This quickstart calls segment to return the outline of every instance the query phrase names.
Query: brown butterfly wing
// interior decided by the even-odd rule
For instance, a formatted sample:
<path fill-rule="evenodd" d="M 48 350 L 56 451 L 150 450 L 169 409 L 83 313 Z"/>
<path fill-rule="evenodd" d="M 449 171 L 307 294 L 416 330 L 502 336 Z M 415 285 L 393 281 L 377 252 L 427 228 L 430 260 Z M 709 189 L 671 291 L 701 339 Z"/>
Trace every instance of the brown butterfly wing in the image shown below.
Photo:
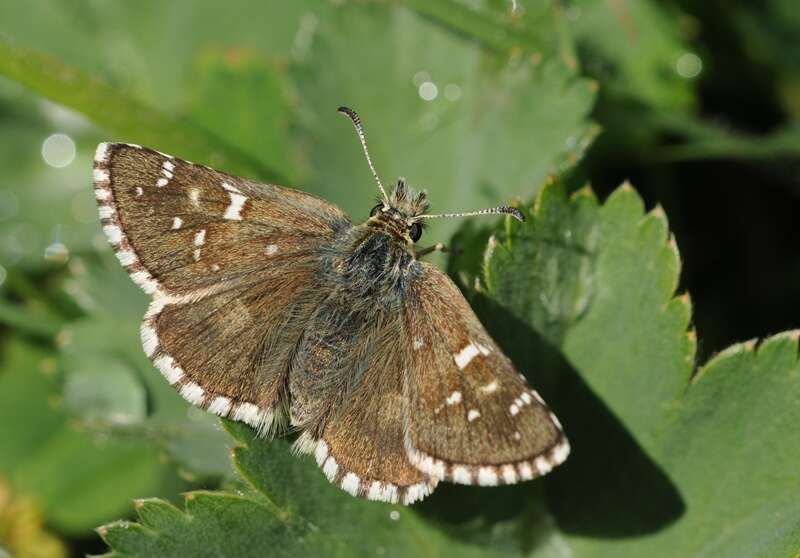
<path fill-rule="evenodd" d="M 412 285 L 405 308 L 405 322 L 414 332 L 408 347 L 412 356 L 407 372 L 408 424 L 405 443 L 409 458 L 416 467 L 434 477 L 458 483 L 486 485 L 509 484 L 543 475 L 565 460 L 569 452 L 569 445 L 556 418 L 487 333 L 457 288 L 446 275 L 433 266 L 423 263 L 425 273 Z"/>
<path fill-rule="evenodd" d="M 118 257 L 135 282 L 150 294 L 181 295 L 216 285 L 242 281 L 273 263 L 285 264 L 288 258 L 303 258 L 329 241 L 337 232 L 352 225 L 337 207 L 313 196 L 283 187 L 252 182 L 144 148 L 123 144 L 100 144 L 94 165 L 95 189 L 104 230 Z"/>
<path fill-rule="evenodd" d="M 346 216 L 334 206 L 312 196 L 281 187 L 250 182 L 141 147 L 124 144 L 101 144 L 97 151 L 94 170 L 95 190 L 103 229 L 125 270 L 154 299 L 142 325 L 142 339 L 146 354 L 188 401 L 223 416 L 228 416 L 264 430 L 271 424 L 288 367 L 289 349 L 296 342 L 308 317 L 323 297 L 323 286 L 317 284 L 316 256 L 340 231 L 352 226 Z"/>
<path fill-rule="evenodd" d="M 378 303 L 355 304 L 346 292 L 336 291 L 318 308 L 297 348 L 289 380 L 292 424 L 305 430 L 295 447 L 300 451 L 312 453 L 330 481 L 353 495 L 375 500 L 408 504 L 422 499 L 433 491 L 438 481 L 414 467 L 407 459 L 404 443 L 405 417 L 404 373 L 407 355 L 401 348 L 406 337 L 401 314 L 381 311 Z"/>

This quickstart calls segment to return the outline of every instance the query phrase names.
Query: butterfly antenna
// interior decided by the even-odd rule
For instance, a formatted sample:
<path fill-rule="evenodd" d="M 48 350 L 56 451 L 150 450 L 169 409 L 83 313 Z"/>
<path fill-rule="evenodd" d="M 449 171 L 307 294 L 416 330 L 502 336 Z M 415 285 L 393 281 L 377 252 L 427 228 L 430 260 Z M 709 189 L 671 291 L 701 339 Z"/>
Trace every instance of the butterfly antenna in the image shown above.
<path fill-rule="evenodd" d="M 355 111 L 345 106 L 342 106 L 337 109 L 337 112 L 344 114 L 350 118 L 355 128 L 362 146 L 366 159 L 375 180 L 380 189 L 383 196 L 385 206 L 389 207 L 389 199 L 382 183 L 374 167 L 369 154 L 364 130 L 363 125 L 359 117 Z"/>
<path fill-rule="evenodd" d="M 444 218 L 463 217 L 492 214 L 509 214 L 521 222 L 525 220 L 524 216 L 520 211 L 515 208 L 506 206 L 500 206 L 498 207 L 490 208 L 476 211 L 459 213 L 437 214 L 425 214 L 414 217 L 414 220 L 421 219 Z"/>

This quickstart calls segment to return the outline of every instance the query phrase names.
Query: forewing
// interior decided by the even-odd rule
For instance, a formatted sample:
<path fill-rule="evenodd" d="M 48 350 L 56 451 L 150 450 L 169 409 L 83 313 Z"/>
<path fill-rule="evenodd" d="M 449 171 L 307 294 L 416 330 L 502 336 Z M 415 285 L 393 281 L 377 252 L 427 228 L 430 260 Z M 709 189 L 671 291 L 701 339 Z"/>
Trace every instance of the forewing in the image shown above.
<path fill-rule="evenodd" d="M 317 255 L 340 232 L 351 225 L 344 214 L 335 207 L 309 195 L 276 186 L 253 183 L 141 147 L 124 144 L 101 144 L 97 151 L 94 170 L 95 190 L 103 229 L 122 264 L 137 284 L 154 297 L 141 329 L 145 353 L 189 402 L 265 430 L 271 423 L 288 368 L 289 353 L 311 312 L 324 295 L 317 281 Z"/>
<path fill-rule="evenodd" d="M 348 219 L 338 208 L 313 196 L 278 186 L 255 183 L 144 148 L 125 144 L 101 144 L 97 151 L 94 170 L 95 190 L 104 231 L 122 264 L 135 282 L 150 294 L 181 295 L 220 284 L 242 281 L 269 265 L 284 264 L 288 258 L 305 256 L 329 242 L 336 233 L 350 226 Z"/>
<path fill-rule="evenodd" d="M 488 485 L 509 484 L 543 475 L 565 460 L 569 452 L 569 445 L 557 419 L 487 333 L 457 288 L 447 276 L 433 266 L 422 263 L 425 273 L 412 284 L 405 308 L 405 322 L 414 332 L 411 342 L 412 361 L 407 373 L 407 393 L 409 408 L 406 447 L 411 462 L 422 471 L 432 476 L 458 483 Z"/>

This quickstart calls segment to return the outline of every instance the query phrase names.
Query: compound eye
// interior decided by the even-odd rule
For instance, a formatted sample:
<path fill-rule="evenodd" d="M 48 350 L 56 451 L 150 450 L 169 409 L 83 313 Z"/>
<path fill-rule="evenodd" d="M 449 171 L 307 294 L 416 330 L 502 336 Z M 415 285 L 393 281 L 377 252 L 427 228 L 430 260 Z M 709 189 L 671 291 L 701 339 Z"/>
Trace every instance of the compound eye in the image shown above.
<path fill-rule="evenodd" d="M 369 215 L 372 217 L 380 213 L 383 207 L 383 204 L 378 204 L 372 208 Z"/>
<path fill-rule="evenodd" d="M 416 222 L 411 225 L 409 233 L 411 239 L 415 242 L 419 240 L 422 234 L 422 226 Z"/>

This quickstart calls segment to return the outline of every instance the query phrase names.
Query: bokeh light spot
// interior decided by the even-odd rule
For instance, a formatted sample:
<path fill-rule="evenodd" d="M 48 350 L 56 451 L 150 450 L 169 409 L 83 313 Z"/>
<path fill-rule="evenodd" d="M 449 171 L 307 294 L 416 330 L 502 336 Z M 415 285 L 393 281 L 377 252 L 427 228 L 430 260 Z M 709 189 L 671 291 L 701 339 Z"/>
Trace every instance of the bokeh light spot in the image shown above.
<path fill-rule="evenodd" d="M 73 162 L 76 154 L 76 147 L 72 138 L 65 134 L 58 133 L 50 136 L 43 142 L 41 151 L 44 161 L 49 165 L 56 168 L 64 168 Z"/>
<path fill-rule="evenodd" d="M 438 95 L 438 88 L 433 82 L 429 81 L 424 81 L 419 87 L 418 91 L 419 95 L 423 100 L 428 101 L 433 101 Z"/>
<path fill-rule="evenodd" d="M 679 75 L 684 78 L 689 79 L 693 78 L 699 75 L 702 70 L 702 61 L 699 56 L 690 52 L 686 52 L 677 59 L 676 66 L 676 70 Z"/>
<path fill-rule="evenodd" d="M 412 82 L 416 87 L 420 87 L 424 83 L 430 81 L 431 78 L 429 73 L 425 71 L 419 71 L 412 77 Z"/>
<path fill-rule="evenodd" d="M 449 101 L 456 101 L 460 98 L 462 93 L 461 88 L 459 85 L 452 83 L 445 85 L 444 94 L 445 98 Z"/>

